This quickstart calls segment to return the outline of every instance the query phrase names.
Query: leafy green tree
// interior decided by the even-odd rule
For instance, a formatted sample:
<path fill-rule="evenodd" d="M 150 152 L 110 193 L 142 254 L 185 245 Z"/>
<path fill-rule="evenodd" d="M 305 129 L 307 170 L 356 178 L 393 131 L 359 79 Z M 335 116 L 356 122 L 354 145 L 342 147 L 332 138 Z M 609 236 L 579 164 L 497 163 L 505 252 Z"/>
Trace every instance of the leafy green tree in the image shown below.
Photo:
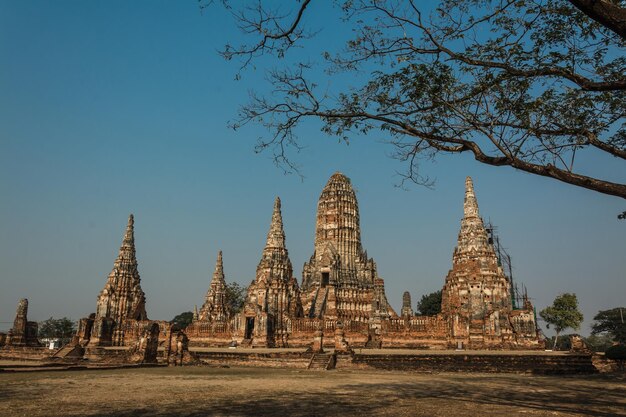
<path fill-rule="evenodd" d="M 66 317 L 55 319 L 52 317 L 38 324 L 38 337 L 44 339 L 60 339 L 62 344 L 68 343 L 76 332 L 76 325 L 74 321 Z"/>
<path fill-rule="evenodd" d="M 592 334 L 596 335 L 598 334 L 607 333 L 613 340 L 622 344 L 626 344 L 626 307 L 619 307 L 608 310 L 599 311 L 594 317 L 594 322 L 592 326 Z"/>
<path fill-rule="evenodd" d="M 420 300 L 417 305 L 418 314 L 426 316 L 433 316 L 438 314 L 441 312 L 442 292 L 443 291 L 439 290 L 422 296 Z"/>
<path fill-rule="evenodd" d="M 274 159 L 288 171 L 298 171 L 289 159 L 292 152 L 303 147 L 297 135 L 300 124 L 311 118 L 320 121 L 322 131 L 348 143 L 350 136 L 372 133 L 390 143 L 394 150 L 391 154 L 405 164 L 405 179 L 427 184 L 432 181 L 419 173 L 419 162 L 444 154 L 470 153 L 477 162 L 494 166 L 504 166 L 626 199 L 626 184 L 611 182 L 600 169 L 579 166 L 581 155 L 590 154 L 622 163 L 626 158 L 626 124 L 623 117 L 626 110 L 626 8 L 623 0 L 441 0 L 430 7 L 427 2 L 387 0 L 340 0 L 333 2 L 292 1 L 293 7 L 272 8 L 267 0 L 244 5 L 223 0 L 248 38 L 242 45 L 227 44 L 221 53 L 224 58 L 241 60 L 241 69 L 257 67 L 257 57 L 272 55 L 285 65 L 268 72 L 269 92 L 252 94 L 250 102 L 241 108 L 233 129 L 252 122 L 262 124 L 270 133 L 260 139 L 257 148 L 274 150 Z M 291 49 L 315 47 L 308 39 L 320 28 L 308 28 L 308 16 L 314 7 L 343 14 L 342 23 L 351 27 L 353 35 L 342 48 L 325 51 L 320 60 L 301 61 L 302 54 L 291 55 Z M 346 75 L 348 85 L 329 81 L 338 73 Z M 207 5 L 215 1 L 203 0 Z"/>
<path fill-rule="evenodd" d="M 612 337 L 606 334 L 599 334 L 595 335 L 593 334 L 585 339 L 585 342 L 590 349 L 595 352 L 604 352 L 613 345 Z"/>
<path fill-rule="evenodd" d="M 182 330 L 186 328 L 192 322 L 193 318 L 193 312 L 189 311 L 178 314 L 170 322 L 172 325 Z"/>
<path fill-rule="evenodd" d="M 247 287 L 244 287 L 235 282 L 231 282 L 226 285 L 226 303 L 230 310 L 233 315 L 238 313 L 242 311 L 244 304 L 246 296 L 247 291 Z"/>
<path fill-rule="evenodd" d="M 553 348 L 554 350 L 557 346 L 557 342 L 560 334 L 565 328 L 571 328 L 575 330 L 579 329 L 580 325 L 583 320 L 583 315 L 578 309 L 578 301 L 575 293 L 565 293 L 556 297 L 552 305 L 540 311 L 541 318 L 545 321 L 548 328 L 552 325 L 556 333 Z"/>

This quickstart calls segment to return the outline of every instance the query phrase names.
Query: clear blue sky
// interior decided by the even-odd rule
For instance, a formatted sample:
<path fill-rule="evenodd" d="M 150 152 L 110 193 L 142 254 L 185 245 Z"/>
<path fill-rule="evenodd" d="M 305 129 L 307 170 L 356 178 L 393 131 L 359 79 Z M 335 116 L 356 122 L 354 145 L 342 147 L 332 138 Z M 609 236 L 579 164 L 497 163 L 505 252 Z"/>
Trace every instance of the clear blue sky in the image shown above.
<path fill-rule="evenodd" d="M 451 260 L 461 218 L 465 175 L 473 176 L 482 216 L 498 225 L 501 239 L 512 256 L 517 280 L 526 284 L 538 310 L 548 305 L 559 292 L 576 292 L 585 315 L 584 334 L 595 311 L 626 304 L 625 221 L 618 222 L 615 215 L 626 208 L 624 201 L 508 169 L 482 166 L 463 156 L 445 157 L 423 168 L 438 183 L 433 191 L 413 185 L 407 192 L 394 187 L 401 164 L 387 157 L 391 150 L 375 135 L 354 138 L 348 147 L 323 134 L 314 122 L 299 131 L 307 149 L 296 158 L 307 178 L 283 175 L 267 155 L 254 153 L 255 139 L 266 132 L 256 125 L 235 132 L 226 128 L 240 104 L 247 102 L 248 90 L 263 85 L 264 67 L 275 64 L 266 59 L 235 82 L 236 63 L 223 61 L 215 51 L 240 36 L 223 10 L 215 7 L 201 14 L 195 0 L 182 1 L 54 1 L 0 1 L 0 322 L 12 322 L 19 297 L 29 298 L 31 320 L 65 316 L 77 319 L 95 311 L 96 296 L 104 285 L 120 245 L 129 212 L 135 214 L 137 253 L 149 317 L 166 320 L 203 302 L 219 248 L 223 250 L 227 280 L 247 284 L 253 279 L 270 221 L 274 196 L 281 196 L 288 249 L 299 280 L 303 263 L 312 255 L 316 201 L 328 177 L 337 169 L 352 178 L 359 199 L 364 247 L 376 261 L 391 303 L 399 310 L 403 291 L 410 290 L 415 304 L 420 295 L 442 288 Z M 309 18 L 313 27 L 321 29 L 317 45 L 332 48 L 346 31 L 335 27 L 336 22 L 319 10 Z M 591 156 L 585 162 L 587 168 L 623 183 L 626 175 L 618 164 Z M 340 88 L 345 79 L 327 81 L 330 88 Z M 319 60 L 317 53 L 302 50 L 298 54 Z M 0 332 L 11 325 L 0 323 Z"/>

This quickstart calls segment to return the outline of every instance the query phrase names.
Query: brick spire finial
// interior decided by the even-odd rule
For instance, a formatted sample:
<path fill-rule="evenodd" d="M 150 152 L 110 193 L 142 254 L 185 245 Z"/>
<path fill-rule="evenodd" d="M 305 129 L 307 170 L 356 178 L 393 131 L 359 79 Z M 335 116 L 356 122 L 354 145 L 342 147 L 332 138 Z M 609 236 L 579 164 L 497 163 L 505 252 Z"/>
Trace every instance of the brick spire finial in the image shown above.
<path fill-rule="evenodd" d="M 129 259 L 134 258 L 135 252 L 134 227 L 134 217 L 132 213 L 129 216 L 127 225 L 118 256 L 118 258 Z"/>
<path fill-rule="evenodd" d="M 130 216 L 129 217 L 128 220 L 126 233 L 126 237 L 131 237 L 129 238 L 134 239 L 134 217 L 132 213 L 128 215 Z M 130 235 L 129 233 L 130 231 Z"/>
<path fill-rule="evenodd" d="M 211 283 L 205 297 L 205 301 L 200 310 L 197 314 L 198 320 L 205 321 L 223 321 L 227 319 L 230 313 L 226 304 L 226 287 L 223 263 L 222 251 L 220 249 L 217 259 Z"/>
<path fill-rule="evenodd" d="M 269 281 L 275 279 L 279 279 L 285 282 L 292 278 L 293 271 L 290 259 L 289 259 L 281 211 L 281 201 L 279 197 L 276 197 L 270 226 L 267 236 L 266 244 L 263 250 L 261 260 L 257 267 L 256 281 L 263 277 Z"/>
<path fill-rule="evenodd" d="M 475 217 L 479 217 L 479 211 L 477 202 L 471 177 L 466 177 L 465 186 L 464 214 L 465 218 Z"/>
<path fill-rule="evenodd" d="M 461 228 L 459 235 L 457 249 L 460 253 L 473 249 L 482 248 L 485 250 L 493 252 L 493 248 L 488 243 L 488 237 L 482 219 L 479 214 L 479 210 L 476 196 L 474 190 L 472 179 L 468 176 L 465 183 L 464 214 L 461 223 Z"/>
<path fill-rule="evenodd" d="M 134 233 L 134 218 L 133 214 L 130 214 L 125 232 L 116 261 L 115 262 L 116 266 L 124 268 L 133 276 L 133 281 L 139 282 L 139 275 L 134 273 L 137 267 Z"/>
<path fill-rule="evenodd" d="M 216 263 L 212 281 L 212 286 L 213 284 L 214 283 L 221 282 L 225 282 L 225 278 L 223 266 L 223 260 L 222 253 L 221 249 L 218 253 L 218 255 Z"/>
<path fill-rule="evenodd" d="M 265 251 L 270 251 L 277 248 L 285 248 L 285 235 L 283 225 L 281 210 L 281 201 L 279 197 L 276 197 L 275 201 L 274 206 L 270 228 L 268 232 L 266 244 Z"/>

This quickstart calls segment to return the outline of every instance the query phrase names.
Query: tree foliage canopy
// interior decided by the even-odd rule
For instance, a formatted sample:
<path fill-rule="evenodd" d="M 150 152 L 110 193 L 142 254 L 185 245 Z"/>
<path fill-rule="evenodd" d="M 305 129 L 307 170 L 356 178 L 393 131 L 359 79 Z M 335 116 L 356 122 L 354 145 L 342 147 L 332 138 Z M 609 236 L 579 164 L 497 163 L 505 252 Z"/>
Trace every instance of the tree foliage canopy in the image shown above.
<path fill-rule="evenodd" d="M 354 35 L 340 51 L 325 52 L 322 65 L 330 76 L 340 71 L 355 75 L 353 85 L 341 91 L 330 91 L 321 80 L 311 79 L 313 63 L 287 61 L 284 67 L 270 71 L 268 77 L 273 91 L 266 95 L 253 94 L 249 103 L 242 107 L 234 128 L 253 122 L 263 124 L 271 133 L 258 142 L 258 150 L 273 149 L 276 161 L 288 171 L 298 170 L 291 162 L 289 149 L 301 147 L 295 130 L 307 118 L 321 119 L 323 131 L 347 141 L 350 134 L 365 134 L 373 130 L 384 135 L 395 149 L 394 156 L 406 163 L 405 179 L 430 184 L 429 178 L 419 173 L 419 161 L 445 153 L 471 153 L 479 163 L 509 167 L 626 199 L 626 186 L 579 169 L 580 155 L 594 152 L 623 162 L 626 157 L 626 11 L 624 0 L 440 0 L 436 9 L 427 12 L 422 2 L 397 0 L 336 0 L 334 4 L 343 14 L 343 21 L 352 28 Z M 241 59 L 242 70 L 264 53 L 287 59 L 292 48 L 303 45 L 301 40 L 315 35 L 307 27 L 307 13 L 317 5 L 309 0 L 298 1 L 291 12 L 272 8 L 263 0 L 252 6 L 235 6 L 227 0 L 222 0 L 250 41 L 242 45 L 227 44 L 221 54 L 227 59 Z M 367 81 L 357 84 L 361 72 L 369 74 Z"/>
<path fill-rule="evenodd" d="M 66 317 L 55 319 L 51 316 L 50 318 L 38 324 L 38 337 L 41 338 L 54 339 L 58 338 L 64 343 L 70 340 L 76 331 L 76 325 L 74 321 Z"/>
<path fill-rule="evenodd" d="M 247 287 L 244 287 L 235 282 L 231 282 L 226 285 L 226 301 L 227 305 L 230 310 L 231 314 L 236 314 L 240 312 L 243 308 L 247 291 Z"/>
<path fill-rule="evenodd" d="M 170 321 L 170 325 L 171 324 L 179 329 L 183 330 L 184 329 L 193 321 L 193 312 L 189 311 L 178 314 Z"/>
<path fill-rule="evenodd" d="M 585 342 L 590 349 L 594 352 L 604 352 L 613 345 L 612 341 L 610 336 L 603 334 L 593 335 L 593 334 L 588 337 L 584 338 Z"/>
<path fill-rule="evenodd" d="M 439 290 L 422 296 L 420 300 L 417 305 L 418 314 L 428 316 L 433 316 L 438 314 L 441 312 L 442 292 L 443 291 Z"/>
<path fill-rule="evenodd" d="M 592 334 L 597 335 L 597 334 L 606 333 L 612 337 L 614 341 L 624 344 L 626 344 L 626 307 L 619 307 L 608 310 L 599 311 L 594 317 L 594 322 L 592 326 Z"/>
<path fill-rule="evenodd" d="M 548 327 L 552 326 L 558 334 L 566 328 L 578 329 L 583 320 L 583 315 L 579 310 L 577 296 L 572 293 L 565 293 L 556 297 L 552 305 L 540 311 L 540 317 L 546 322 Z"/>

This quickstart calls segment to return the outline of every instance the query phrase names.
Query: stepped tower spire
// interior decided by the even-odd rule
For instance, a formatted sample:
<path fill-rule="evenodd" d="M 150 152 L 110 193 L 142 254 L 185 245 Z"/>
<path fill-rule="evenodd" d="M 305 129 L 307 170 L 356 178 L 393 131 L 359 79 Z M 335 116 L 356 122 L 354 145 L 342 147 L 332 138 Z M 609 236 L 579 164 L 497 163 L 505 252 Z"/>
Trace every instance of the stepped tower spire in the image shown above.
<path fill-rule="evenodd" d="M 27 317 L 28 311 L 28 299 L 23 298 L 19 301 L 13 326 L 8 332 L 6 342 L 6 346 L 22 347 L 26 346 L 33 347 L 40 346 L 37 338 L 38 332 L 38 322 L 28 321 Z"/>
<path fill-rule="evenodd" d="M 373 288 L 374 282 L 377 277 L 375 263 L 362 248 L 359 212 L 358 202 L 353 188 L 350 179 L 340 172 L 336 172 L 332 175 L 323 189 L 318 201 L 317 209 L 315 239 L 314 245 L 315 251 L 309 262 L 305 264 L 303 274 L 303 289 L 309 289 L 330 283 L 341 286 L 346 285 L 350 286 L 361 285 Z"/>
<path fill-rule="evenodd" d="M 285 249 L 286 251 L 285 238 L 281 209 L 281 201 L 279 197 L 276 197 L 274 204 L 273 212 L 269 231 L 268 231 L 264 254 L 266 252 L 270 253 L 276 250 L 280 250 Z"/>
<path fill-rule="evenodd" d="M 198 320 L 205 321 L 225 321 L 229 315 L 229 311 L 226 302 L 226 285 L 224 272 L 222 251 L 219 250 L 214 271 L 210 286 L 205 297 L 205 301 L 198 314 Z"/>
<path fill-rule="evenodd" d="M 403 303 L 401 311 L 401 316 L 403 317 L 410 318 L 414 316 L 415 315 L 411 305 L 411 296 L 409 291 L 405 291 L 403 294 Z"/>
<path fill-rule="evenodd" d="M 148 320 L 145 308 L 146 299 L 140 284 L 140 278 L 136 256 L 134 233 L 134 216 L 130 214 L 125 232 L 119 252 L 105 286 L 98 296 L 96 318 L 112 319 L 116 324 L 116 340 L 112 340 L 115 345 L 123 343 L 122 323 L 126 320 Z"/>
<path fill-rule="evenodd" d="M 130 286 L 137 284 L 140 280 L 137 268 L 138 264 L 136 258 L 136 254 L 134 234 L 134 216 L 130 213 L 122 243 L 120 247 L 118 255 L 114 263 L 114 272 L 116 269 L 121 270 L 127 273 L 126 278 L 128 278 Z"/>
<path fill-rule="evenodd" d="M 489 310 L 505 308 L 510 308 L 510 284 L 499 264 L 493 245 L 489 242 L 489 238 L 482 219 L 479 214 L 478 205 L 471 177 L 467 177 L 465 183 L 464 211 L 456 247 L 453 254 L 453 265 L 447 276 L 442 295 L 442 311 L 449 312 L 462 310 L 470 317 L 477 317 Z"/>
<path fill-rule="evenodd" d="M 245 332 L 245 339 L 254 339 L 253 344 L 257 346 L 273 346 L 284 347 L 288 346 L 286 336 L 289 322 L 288 318 L 298 317 L 302 315 L 299 290 L 297 281 L 293 276 L 293 269 L 286 246 L 281 209 L 281 199 L 276 196 L 269 230 L 261 258 L 257 267 L 254 281 L 248 286 L 244 311 L 246 317 Z M 264 323 L 261 327 L 257 324 Z"/>
<path fill-rule="evenodd" d="M 317 207 L 314 252 L 310 259 L 303 267 L 302 292 L 302 302 L 306 316 L 313 318 L 338 318 L 362 321 L 375 317 L 397 316 L 389 305 L 384 292 L 384 280 L 378 276 L 375 263 L 362 248 L 359 211 L 356 195 L 349 178 L 337 171 L 332 175 L 323 189 L 319 198 Z"/>
<path fill-rule="evenodd" d="M 130 214 L 129 217 L 124 237 L 123 239 L 122 248 L 128 247 L 134 250 L 134 218 L 133 214 Z"/>
<path fill-rule="evenodd" d="M 459 233 L 457 249 L 459 256 L 472 250 L 479 250 L 491 253 L 495 256 L 495 252 L 492 246 L 489 242 L 486 230 L 482 219 L 479 214 L 478 204 L 474 191 L 472 179 L 468 176 L 465 182 L 464 214 L 461 224 L 461 229 Z"/>
<path fill-rule="evenodd" d="M 473 182 L 470 176 L 466 177 L 465 186 L 464 212 L 464 218 L 479 217 L 478 205 L 474 191 Z"/>
<path fill-rule="evenodd" d="M 212 284 L 225 284 L 225 278 L 223 266 L 223 257 L 221 249 L 218 253 L 217 259 L 212 281 Z"/>
<path fill-rule="evenodd" d="M 361 245 L 361 235 L 358 203 L 350 179 L 340 172 L 336 172 L 331 176 L 323 190 L 318 201 L 315 240 L 315 249 L 317 256 L 322 256 L 330 244 L 341 259 L 342 267 L 348 269 L 353 269 L 363 252 Z"/>
<path fill-rule="evenodd" d="M 293 277 L 293 270 L 286 246 L 286 241 L 281 210 L 281 201 L 279 197 L 276 197 L 274 204 L 273 212 L 265 246 L 263 250 L 262 257 L 257 267 L 256 280 L 264 279 L 269 282 L 275 279 L 279 279 L 285 283 Z"/>

